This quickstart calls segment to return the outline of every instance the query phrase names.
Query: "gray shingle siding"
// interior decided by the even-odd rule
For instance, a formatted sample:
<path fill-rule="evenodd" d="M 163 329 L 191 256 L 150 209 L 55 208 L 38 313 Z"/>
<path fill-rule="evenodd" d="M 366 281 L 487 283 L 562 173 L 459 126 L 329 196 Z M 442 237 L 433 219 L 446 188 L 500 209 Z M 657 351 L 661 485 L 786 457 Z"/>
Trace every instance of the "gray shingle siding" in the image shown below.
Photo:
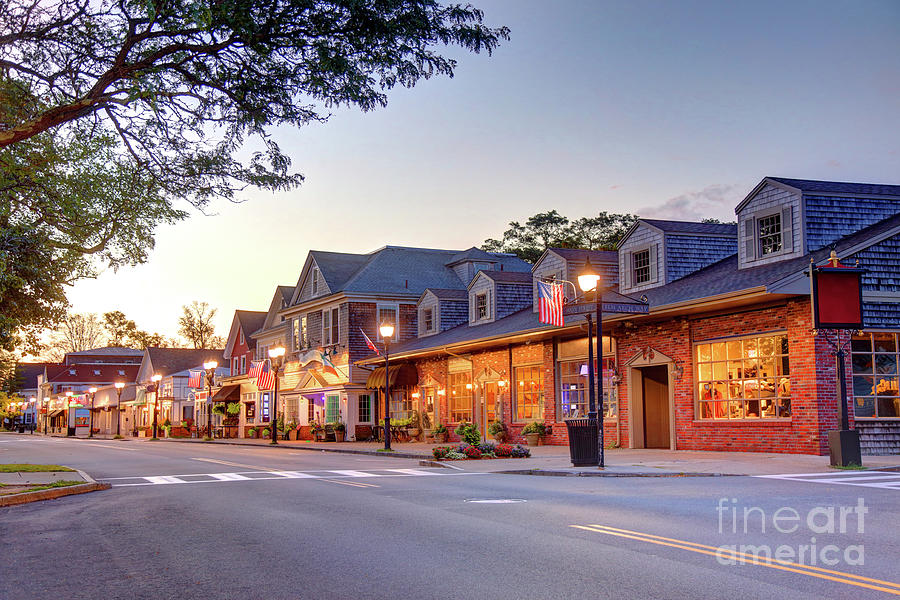
<path fill-rule="evenodd" d="M 806 223 L 806 231 L 808 250 L 813 251 L 828 245 L 841 238 L 875 223 L 900 211 L 900 200 L 888 198 L 863 198 L 810 195 L 805 195 Z"/>
<path fill-rule="evenodd" d="M 900 303 L 876 302 L 864 302 L 863 307 L 863 321 L 866 328 L 885 328 L 896 329 L 900 324 Z"/>
<path fill-rule="evenodd" d="M 462 301 L 440 300 L 438 309 L 440 324 L 440 331 L 445 331 L 468 322 L 468 305 L 467 301 Z"/>
<path fill-rule="evenodd" d="M 665 246 L 666 256 L 666 281 L 672 282 L 737 252 L 737 238 L 731 238 L 696 235 L 675 235 L 667 234 Z"/>
<path fill-rule="evenodd" d="M 532 306 L 532 288 L 528 285 L 505 284 L 497 283 L 495 287 L 496 289 L 496 318 L 502 318 L 508 315 L 528 307 Z"/>
<path fill-rule="evenodd" d="M 867 248 L 851 257 L 845 264 L 853 264 L 853 259 L 859 259 L 861 266 L 869 271 L 863 275 L 863 289 L 867 291 L 894 292 L 900 292 L 900 234 Z"/>

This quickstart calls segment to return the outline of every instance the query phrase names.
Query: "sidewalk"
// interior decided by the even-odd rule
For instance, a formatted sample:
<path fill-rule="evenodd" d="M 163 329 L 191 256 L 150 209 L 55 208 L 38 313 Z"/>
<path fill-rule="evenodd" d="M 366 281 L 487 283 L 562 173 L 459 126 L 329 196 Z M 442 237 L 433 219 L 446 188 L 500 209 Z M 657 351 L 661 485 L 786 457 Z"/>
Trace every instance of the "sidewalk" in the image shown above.
<path fill-rule="evenodd" d="M 530 448 L 532 456 L 526 459 L 506 459 L 450 461 L 442 464 L 472 472 L 519 472 L 532 475 L 611 476 L 703 476 L 726 475 L 764 475 L 798 473 L 832 472 L 828 456 L 764 453 L 683 451 L 645 449 L 614 449 L 605 451 L 606 469 L 572 467 L 567 446 L 539 446 Z M 172 442 L 251 446 L 297 450 L 387 455 L 376 451 L 384 447 L 378 442 L 341 442 L 279 441 L 277 446 L 271 446 L 268 440 L 231 439 L 208 442 L 193 439 L 171 438 L 164 441 Z M 433 460 L 432 450 L 437 444 L 413 443 L 393 443 L 391 457 Z M 900 455 L 887 456 L 863 456 L 863 463 L 866 469 L 891 468 L 900 469 Z"/>

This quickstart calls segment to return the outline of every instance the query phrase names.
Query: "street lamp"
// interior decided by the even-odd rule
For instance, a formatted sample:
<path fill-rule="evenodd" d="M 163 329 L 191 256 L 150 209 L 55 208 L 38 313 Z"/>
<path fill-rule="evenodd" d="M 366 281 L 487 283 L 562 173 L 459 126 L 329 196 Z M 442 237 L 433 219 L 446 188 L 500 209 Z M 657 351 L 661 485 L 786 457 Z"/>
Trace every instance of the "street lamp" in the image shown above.
<path fill-rule="evenodd" d="M 384 346 L 385 358 L 385 399 L 384 403 L 385 407 L 384 430 L 384 448 L 387 452 L 391 450 L 390 437 L 391 439 L 390 412 L 390 392 L 389 369 L 389 345 L 394 333 L 395 328 L 393 324 L 386 322 L 380 325 L 380 332 Z"/>
<path fill-rule="evenodd" d="M 211 360 L 204 363 L 205 374 L 208 392 L 207 401 L 207 414 L 208 418 L 207 437 L 212 438 L 212 420 L 211 416 L 212 402 L 212 398 L 211 389 L 216 367 L 217 369 L 218 364 L 216 360 Z"/>
<path fill-rule="evenodd" d="M 124 382 L 116 382 L 114 385 L 117 395 L 117 403 L 116 407 L 117 417 L 117 423 L 116 436 L 121 437 L 120 431 L 121 419 L 121 398 L 122 392 L 125 386 Z"/>
<path fill-rule="evenodd" d="M 75 425 L 75 417 L 74 413 L 70 414 L 71 408 L 71 400 L 75 392 L 69 390 L 65 392 L 66 400 L 67 431 L 65 435 L 69 436 L 69 432 L 70 430 L 68 425 L 70 416 L 72 420 L 71 435 L 75 435 L 76 428 Z"/>
<path fill-rule="evenodd" d="M 597 388 L 597 400 L 595 404 L 595 373 L 593 356 L 592 323 L 592 316 L 589 311 L 586 315 L 588 326 L 588 366 L 589 388 L 589 410 L 588 417 L 590 422 L 598 424 L 599 434 L 597 441 L 599 448 L 599 467 L 604 468 L 604 431 L 603 424 L 604 403 L 602 378 L 603 360 L 602 337 L 602 293 L 600 283 L 601 276 L 594 270 L 589 257 L 582 272 L 578 276 L 579 286 L 583 292 L 595 291 L 597 330 L 597 362 L 599 370 L 599 384 Z"/>
<path fill-rule="evenodd" d="M 98 388 L 94 387 L 90 387 L 88 391 L 91 399 L 89 419 L 89 438 L 93 438 L 93 420 L 94 400 L 95 394 Z"/>
<path fill-rule="evenodd" d="M 36 403 L 36 398 L 32 395 L 29 399 L 29 405 L 32 406 L 34 415 L 33 418 L 32 428 L 30 430 L 30 434 L 34 435 L 33 434 L 37 424 L 37 413 L 38 411 Z"/>
<path fill-rule="evenodd" d="M 158 421 L 158 409 L 161 386 L 161 382 L 162 376 L 159 374 L 155 374 L 150 378 L 154 383 L 155 388 L 154 391 L 154 403 L 152 429 L 153 434 L 151 440 L 152 441 L 158 441 L 157 433 Z"/>
<path fill-rule="evenodd" d="M 272 419 L 270 424 L 271 428 L 271 439 L 270 444 L 277 445 L 277 414 L 278 387 L 279 383 L 278 379 L 280 370 L 282 366 L 285 349 L 283 346 L 277 346 L 272 348 L 268 351 L 270 362 L 274 377 L 274 390 L 271 411 L 271 415 Z"/>

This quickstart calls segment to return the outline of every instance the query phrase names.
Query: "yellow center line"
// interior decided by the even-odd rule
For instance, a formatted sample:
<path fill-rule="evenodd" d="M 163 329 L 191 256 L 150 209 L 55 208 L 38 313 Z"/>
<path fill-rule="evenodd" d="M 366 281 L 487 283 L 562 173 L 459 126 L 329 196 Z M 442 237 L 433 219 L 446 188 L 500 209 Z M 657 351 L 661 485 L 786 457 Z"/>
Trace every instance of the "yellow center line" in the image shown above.
<path fill-rule="evenodd" d="M 202 461 L 207 462 L 221 464 L 229 466 L 243 467 L 261 471 L 276 471 L 281 470 L 256 465 L 252 465 L 208 458 L 192 458 L 192 460 Z"/>
<path fill-rule="evenodd" d="M 900 584 L 842 572 L 828 569 L 820 567 L 776 559 L 765 559 L 774 563 L 832 574 L 842 577 L 857 579 L 872 582 L 881 585 L 885 585 L 900 588 Z M 628 534 L 638 535 L 643 537 L 675 542 L 685 544 L 696 547 L 719 551 L 718 547 L 691 542 L 630 530 L 617 528 L 609 526 L 596 524 L 589 524 L 590 527 L 599 528 L 618 532 Z M 722 552 L 726 552 L 730 555 L 734 554 L 741 555 L 745 557 L 757 558 L 757 555 L 747 553 L 743 553 L 731 550 L 721 549 Z"/>
<path fill-rule="evenodd" d="M 639 541 L 686 550 L 697 553 L 719 557 L 723 556 L 731 560 L 805 575 L 864 588 L 887 592 L 894 595 L 900 595 L 900 584 L 875 579 L 865 578 L 836 571 L 831 571 L 784 561 L 774 561 L 765 557 L 702 545 L 691 542 L 625 530 L 619 530 L 600 525 L 585 526 L 577 525 L 569 525 L 574 528 Z M 873 585 L 859 581 L 855 581 L 851 578 L 863 579 L 881 584 Z M 838 576 L 832 576 L 824 573 L 833 573 Z M 710 548 L 715 551 L 708 550 L 703 548 Z M 825 571 L 820 573 L 815 570 Z"/>
<path fill-rule="evenodd" d="M 317 480 L 327 482 L 338 484 L 351 486 L 355 487 L 368 488 L 380 487 L 379 485 L 373 484 L 357 482 L 343 481 L 331 479 L 321 478 Z"/>

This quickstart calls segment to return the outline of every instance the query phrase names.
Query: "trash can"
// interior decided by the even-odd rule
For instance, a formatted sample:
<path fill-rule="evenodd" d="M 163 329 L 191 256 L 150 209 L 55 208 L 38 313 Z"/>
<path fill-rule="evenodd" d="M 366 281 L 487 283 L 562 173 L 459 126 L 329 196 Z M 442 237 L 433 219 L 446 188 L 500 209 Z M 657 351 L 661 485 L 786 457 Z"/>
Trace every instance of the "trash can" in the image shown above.
<path fill-rule="evenodd" d="M 576 467 L 587 466 L 599 466 L 598 423 L 597 419 L 586 418 L 566 419 L 566 424 L 568 433 L 571 463 Z"/>

